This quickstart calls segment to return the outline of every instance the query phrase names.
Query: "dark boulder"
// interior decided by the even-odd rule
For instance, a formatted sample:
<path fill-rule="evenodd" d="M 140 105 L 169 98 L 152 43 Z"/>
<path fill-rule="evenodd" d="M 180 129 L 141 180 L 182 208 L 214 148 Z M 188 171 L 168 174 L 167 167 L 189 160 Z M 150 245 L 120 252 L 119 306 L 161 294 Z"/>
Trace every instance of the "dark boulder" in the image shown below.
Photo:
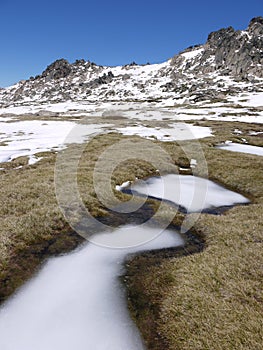
<path fill-rule="evenodd" d="M 97 88 L 99 86 L 103 84 L 107 84 L 111 83 L 114 77 L 113 73 L 110 70 L 107 75 L 105 73 L 101 76 L 100 76 L 92 81 L 88 83 L 87 82 L 87 87 L 91 89 Z"/>

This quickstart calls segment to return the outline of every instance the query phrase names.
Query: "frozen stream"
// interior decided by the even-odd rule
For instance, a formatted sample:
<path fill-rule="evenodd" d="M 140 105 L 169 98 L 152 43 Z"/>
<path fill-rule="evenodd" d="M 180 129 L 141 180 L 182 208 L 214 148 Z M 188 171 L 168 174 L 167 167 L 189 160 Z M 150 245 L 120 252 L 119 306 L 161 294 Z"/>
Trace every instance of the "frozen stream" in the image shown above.
<path fill-rule="evenodd" d="M 12 298 L 6 303 L 0 311 L 0 350 L 128 350 L 138 350 L 145 349 L 137 329 L 131 320 L 126 305 L 125 293 L 118 279 L 121 274 L 123 260 L 127 254 L 147 250 L 178 246 L 183 244 L 183 240 L 176 232 L 165 230 L 162 234 L 158 235 L 158 229 L 129 226 L 125 226 L 112 233 L 97 235 L 97 242 L 110 242 L 111 236 L 116 247 L 122 241 L 121 237 L 136 234 L 145 235 L 147 241 L 157 235 L 155 239 L 149 241 L 143 245 L 127 249 L 115 249 L 102 247 L 92 243 L 88 243 L 80 249 L 70 254 L 49 260 L 35 278 L 29 282 Z"/>

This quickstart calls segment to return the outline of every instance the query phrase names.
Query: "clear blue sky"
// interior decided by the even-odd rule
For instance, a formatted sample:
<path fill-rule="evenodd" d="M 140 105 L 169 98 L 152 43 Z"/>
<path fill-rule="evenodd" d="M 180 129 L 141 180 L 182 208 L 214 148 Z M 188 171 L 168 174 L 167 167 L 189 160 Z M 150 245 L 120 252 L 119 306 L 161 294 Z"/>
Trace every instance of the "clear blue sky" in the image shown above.
<path fill-rule="evenodd" d="M 263 0 L 223 0 L 219 1 L 207 0 L 161 0 L 157 1 L 143 0 L 74 0 L 70 1 L 64 0 L 0 0 L 0 31 L 1 35 L 0 58 L 0 86 L 5 87 L 18 81 L 41 73 L 50 63 L 59 58 L 66 58 L 71 62 L 82 58 L 104 65 L 116 65 L 129 63 L 133 61 L 140 63 L 149 62 L 153 63 L 165 61 L 188 46 L 205 42 L 209 33 L 215 30 L 232 25 L 236 29 L 245 29 L 252 17 L 263 16 Z"/>

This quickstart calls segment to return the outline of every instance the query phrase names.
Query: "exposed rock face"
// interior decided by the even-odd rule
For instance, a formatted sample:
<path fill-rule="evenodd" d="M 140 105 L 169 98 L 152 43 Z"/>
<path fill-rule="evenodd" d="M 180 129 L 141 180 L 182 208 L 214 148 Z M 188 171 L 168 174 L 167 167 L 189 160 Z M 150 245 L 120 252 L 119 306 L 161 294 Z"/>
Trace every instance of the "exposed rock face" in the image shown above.
<path fill-rule="evenodd" d="M 79 60 L 71 64 L 66 59 L 60 59 L 49 65 L 41 75 L 26 81 L 21 81 L 13 86 L 5 89 L 0 90 L 0 106 L 20 105 L 26 103 L 62 102 L 68 100 L 78 101 L 82 100 L 101 101 L 150 100 L 154 101 L 164 98 L 171 98 L 176 99 L 185 98 L 192 101 L 215 100 L 230 94 L 235 94 L 246 89 L 250 91 L 260 91 L 263 87 L 263 17 L 256 17 L 251 20 L 246 30 L 236 30 L 232 27 L 224 28 L 210 33 L 205 44 L 192 46 L 162 64 L 150 65 L 139 65 L 134 62 L 120 67 L 103 67 L 89 61 Z"/>
<path fill-rule="evenodd" d="M 249 74 L 255 75 L 263 78 L 263 70 L 261 65 L 263 64 L 263 18 L 259 17 L 252 20 L 250 23 L 247 31 L 236 31 L 231 27 L 210 34 L 207 42 L 205 46 L 207 49 L 213 51 L 210 53 L 215 55 L 215 69 L 219 69 L 221 68 L 229 70 L 230 74 L 241 76 L 243 78 L 247 78 Z"/>

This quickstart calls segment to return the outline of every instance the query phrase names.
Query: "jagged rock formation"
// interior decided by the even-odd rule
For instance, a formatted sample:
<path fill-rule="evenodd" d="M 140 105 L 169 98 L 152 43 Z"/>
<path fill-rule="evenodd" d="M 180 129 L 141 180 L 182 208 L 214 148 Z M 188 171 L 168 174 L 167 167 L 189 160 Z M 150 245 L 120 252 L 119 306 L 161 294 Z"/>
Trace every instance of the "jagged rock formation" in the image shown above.
<path fill-rule="evenodd" d="M 227 74 L 238 77 L 241 79 L 245 79 L 252 75 L 259 77 L 263 77 L 263 71 L 262 67 L 263 61 L 263 17 L 252 18 L 247 31 L 235 31 L 234 28 L 230 27 L 213 32 L 209 34 L 206 44 L 200 47 L 200 53 L 197 58 L 198 62 L 196 68 L 199 72 L 206 73 L 221 70 L 222 74 Z M 176 65 L 178 61 L 178 56 L 173 59 L 173 64 Z M 188 63 L 185 69 L 191 69 L 192 65 Z M 179 59 L 182 57 L 179 54 Z"/>
<path fill-rule="evenodd" d="M 42 74 L 28 80 L 20 82 L 6 89 L 0 89 L 0 106 L 6 106 L 35 103 L 56 102 L 71 100 L 109 101 L 116 100 L 153 100 L 167 98 L 177 99 L 183 97 L 196 101 L 219 98 L 227 94 L 233 94 L 244 89 L 257 91 L 263 89 L 263 17 L 256 17 L 251 20 L 247 29 L 235 31 L 232 27 L 224 28 L 209 34 L 207 41 L 204 45 L 196 45 L 185 50 L 164 63 L 152 65 L 138 65 L 134 62 L 122 67 L 104 67 L 85 60 L 78 60 L 71 64 L 66 59 L 59 59 L 47 67 Z"/>

